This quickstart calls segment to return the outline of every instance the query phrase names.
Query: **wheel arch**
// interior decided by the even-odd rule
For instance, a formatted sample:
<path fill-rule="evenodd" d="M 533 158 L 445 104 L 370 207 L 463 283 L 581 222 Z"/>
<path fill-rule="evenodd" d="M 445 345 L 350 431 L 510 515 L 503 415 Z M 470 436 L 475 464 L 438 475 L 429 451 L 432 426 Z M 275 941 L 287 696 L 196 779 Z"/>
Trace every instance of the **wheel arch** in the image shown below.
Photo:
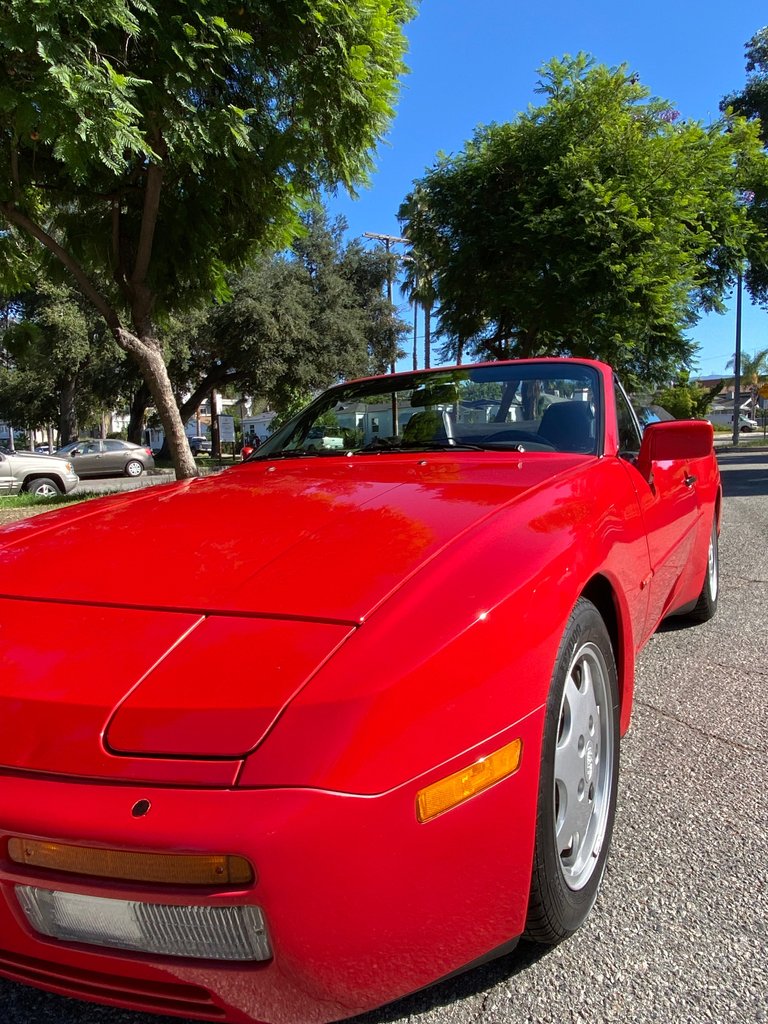
<path fill-rule="evenodd" d="M 38 480 L 52 480 L 58 487 L 61 493 L 64 493 L 64 484 L 62 478 L 54 472 L 32 472 L 25 476 L 21 489 L 22 491 L 26 491 L 31 484 Z"/>
<path fill-rule="evenodd" d="M 603 619 L 611 641 L 617 668 L 620 712 L 620 729 L 622 736 L 628 728 L 633 698 L 635 665 L 634 648 L 628 618 L 623 612 L 618 595 L 611 582 L 606 576 L 599 574 L 592 577 L 583 589 L 580 595 L 593 603 Z"/>

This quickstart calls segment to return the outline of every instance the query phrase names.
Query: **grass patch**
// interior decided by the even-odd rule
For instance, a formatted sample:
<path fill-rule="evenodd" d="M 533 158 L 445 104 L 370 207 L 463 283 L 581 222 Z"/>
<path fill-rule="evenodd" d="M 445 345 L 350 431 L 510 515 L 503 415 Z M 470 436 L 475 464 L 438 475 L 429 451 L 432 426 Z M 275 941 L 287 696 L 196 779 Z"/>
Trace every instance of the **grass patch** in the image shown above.
<path fill-rule="evenodd" d="M 0 497 L 0 510 L 32 507 L 37 508 L 52 508 L 67 504 L 76 503 L 98 497 L 104 496 L 104 492 L 79 492 L 75 494 L 61 495 L 48 498 L 39 497 L 26 493 L 21 493 L 16 495 Z"/>

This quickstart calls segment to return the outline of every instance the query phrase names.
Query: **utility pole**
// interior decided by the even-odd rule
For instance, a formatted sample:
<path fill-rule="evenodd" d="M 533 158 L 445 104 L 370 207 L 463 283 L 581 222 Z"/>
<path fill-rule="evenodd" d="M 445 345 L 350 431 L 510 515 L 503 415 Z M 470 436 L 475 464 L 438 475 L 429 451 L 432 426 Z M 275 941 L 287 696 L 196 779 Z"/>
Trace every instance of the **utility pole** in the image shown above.
<path fill-rule="evenodd" d="M 741 372 L 741 341 L 742 319 L 742 272 L 740 267 L 737 277 L 736 333 L 735 344 L 734 369 L 735 376 L 734 381 L 733 426 L 733 445 L 738 447 L 740 431 L 740 410 Z"/>
<path fill-rule="evenodd" d="M 395 244 L 409 244 L 409 239 L 402 237 L 377 233 L 365 232 L 364 237 L 373 239 L 384 243 L 387 255 L 387 297 L 391 308 L 393 304 L 393 269 L 391 257 L 391 247 Z M 396 368 L 396 343 L 393 329 L 392 334 L 390 371 L 394 373 Z"/>

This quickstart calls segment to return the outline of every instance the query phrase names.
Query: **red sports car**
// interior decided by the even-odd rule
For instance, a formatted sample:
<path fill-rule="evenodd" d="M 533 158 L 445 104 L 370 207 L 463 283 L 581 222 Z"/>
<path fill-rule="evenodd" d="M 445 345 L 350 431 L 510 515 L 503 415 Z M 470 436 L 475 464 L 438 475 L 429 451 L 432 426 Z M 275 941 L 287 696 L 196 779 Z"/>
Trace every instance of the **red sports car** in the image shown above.
<path fill-rule="evenodd" d="M 222 474 L 95 501 L 18 523 L 0 533 L 0 975 L 61 993 L 135 1009 L 220 1021 L 313 1024 L 359 1014 L 508 948 L 523 934 L 547 944 L 566 938 L 583 922 L 597 895 L 610 845 L 618 780 L 620 736 L 630 723 L 635 655 L 665 616 L 677 613 L 702 622 L 716 611 L 721 490 L 709 423 L 671 421 L 641 426 L 611 368 L 587 360 L 541 359 L 397 374 L 339 385 L 322 395 L 240 464 Z M 128 534 L 155 538 L 144 560 L 122 539 Z"/>

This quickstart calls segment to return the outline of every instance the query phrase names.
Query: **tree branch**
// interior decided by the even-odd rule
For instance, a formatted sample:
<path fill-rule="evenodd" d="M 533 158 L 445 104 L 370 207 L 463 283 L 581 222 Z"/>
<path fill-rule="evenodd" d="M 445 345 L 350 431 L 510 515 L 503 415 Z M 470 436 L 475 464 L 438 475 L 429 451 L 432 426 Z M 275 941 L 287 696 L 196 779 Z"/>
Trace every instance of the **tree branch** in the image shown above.
<path fill-rule="evenodd" d="M 13 193 L 16 201 L 18 201 L 21 195 L 20 178 L 18 155 L 18 151 L 12 139 L 10 145 L 10 155 L 11 173 L 13 185 Z"/>
<path fill-rule="evenodd" d="M 111 220 L 112 234 L 111 243 L 115 274 L 118 274 L 120 269 L 120 197 L 116 195 L 111 197 Z"/>
<path fill-rule="evenodd" d="M 55 256 L 72 275 L 83 293 L 91 302 L 117 337 L 121 332 L 121 324 L 117 313 L 97 289 L 84 270 L 71 254 L 66 250 L 47 232 L 39 225 L 17 209 L 13 203 L 0 202 L 0 212 L 8 221 L 36 239 Z"/>
<path fill-rule="evenodd" d="M 198 407 L 214 388 L 219 388 L 237 379 L 239 375 L 238 371 L 231 369 L 216 368 L 215 370 L 211 370 L 197 386 L 193 392 L 179 408 L 182 422 L 186 423 Z"/>
<path fill-rule="evenodd" d="M 134 287 L 144 285 L 151 258 L 155 230 L 156 230 L 164 172 L 161 164 L 150 161 L 147 169 L 143 210 L 138 245 L 131 282 Z"/>

